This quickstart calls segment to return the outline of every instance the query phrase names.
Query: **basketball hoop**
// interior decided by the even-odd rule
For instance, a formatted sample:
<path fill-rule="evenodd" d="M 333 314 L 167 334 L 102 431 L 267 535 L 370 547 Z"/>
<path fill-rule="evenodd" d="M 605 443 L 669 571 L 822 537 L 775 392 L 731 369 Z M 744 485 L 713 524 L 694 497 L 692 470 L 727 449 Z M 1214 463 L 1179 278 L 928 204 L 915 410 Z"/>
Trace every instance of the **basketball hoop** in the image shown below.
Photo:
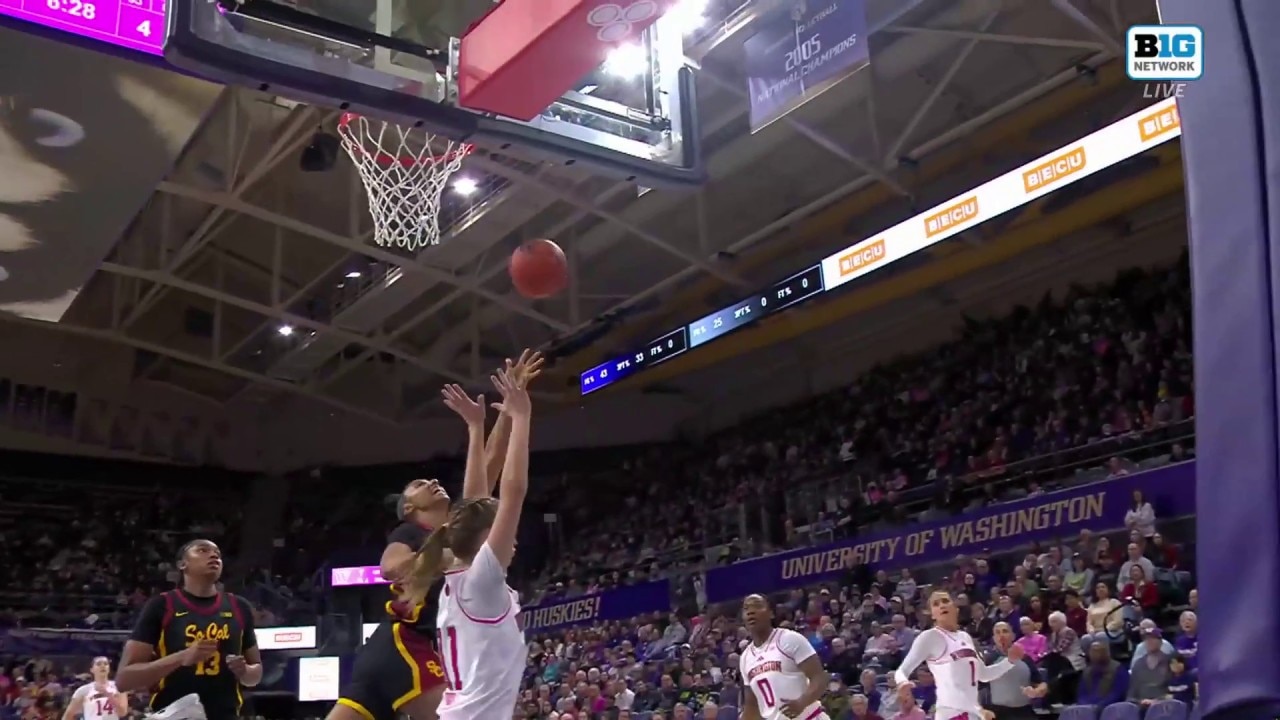
<path fill-rule="evenodd" d="M 432 134 L 423 130 L 369 118 L 352 113 L 344 113 L 339 122 L 338 130 L 343 146 L 355 165 L 368 194 L 369 208 L 374 221 L 374 240 L 382 247 L 394 246 L 416 251 L 439 242 L 440 232 L 438 221 L 443 195 L 450 177 L 459 170 L 466 156 L 472 152 L 473 146 Z"/>

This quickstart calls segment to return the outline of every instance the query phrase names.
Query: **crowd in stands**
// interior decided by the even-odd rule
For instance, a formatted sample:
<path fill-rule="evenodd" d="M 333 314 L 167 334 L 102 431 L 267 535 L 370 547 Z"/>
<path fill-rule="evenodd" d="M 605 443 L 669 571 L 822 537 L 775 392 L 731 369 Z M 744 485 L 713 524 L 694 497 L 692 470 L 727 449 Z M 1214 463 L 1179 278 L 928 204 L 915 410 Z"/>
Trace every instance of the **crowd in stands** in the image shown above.
<path fill-rule="evenodd" d="M 735 608 L 707 606 L 697 578 L 703 568 L 916 520 L 935 519 L 1074 483 L 1190 458 L 1193 409 L 1188 270 L 1185 263 L 1157 271 L 1127 271 L 1105 286 L 1080 287 L 995 320 L 969 321 L 959 339 L 924 355 L 895 361 L 864 374 L 847 387 L 771 412 L 694 444 L 618 450 L 533 467 L 548 476 L 540 485 L 558 520 L 537 565 L 522 567 L 526 602 L 584 594 L 656 577 L 674 577 L 680 592 L 671 615 L 592 626 L 532 639 L 527 690 L 518 718 L 710 718 L 742 702 L 735 655 L 746 638 Z M 1025 556 L 964 558 L 954 567 L 869 572 L 854 566 L 842 582 L 795 590 L 777 603 L 778 619 L 809 636 L 832 673 L 831 716 L 912 720 L 932 708 L 928 674 L 918 676 L 917 707 L 902 707 L 883 679 L 928 620 L 921 598 L 930 585 L 955 591 L 971 633 L 992 652 L 998 652 L 996 624 L 1004 621 L 1046 675 L 1045 707 L 1151 699 L 1162 681 L 1170 694 L 1194 668 L 1195 602 L 1185 538 L 1137 504 L 1127 533 L 1027 549 Z M 21 562 L 0 564 L 0 624 L 124 627 L 143 598 L 173 580 L 172 549 L 191 535 L 212 535 L 234 552 L 243 488 L 225 488 L 199 501 L 139 484 L 130 488 L 0 484 L 0 506 L 23 508 L 0 516 L 0 547 L 30 547 Z M 334 493 L 308 491 L 310 502 L 293 507 L 279 536 L 276 566 L 240 574 L 267 611 L 280 600 L 294 609 L 318 593 L 314 580 L 333 542 L 378 544 L 383 529 L 367 522 L 385 492 L 400 489 L 401 477 L 337 496 L 324 478 L 302 478 Z M 19 701 L 32 687 L 56 685 L 20 664 L 30 681 L 0 680 L 1 706 L 32 720 L 44 717 Z"/>

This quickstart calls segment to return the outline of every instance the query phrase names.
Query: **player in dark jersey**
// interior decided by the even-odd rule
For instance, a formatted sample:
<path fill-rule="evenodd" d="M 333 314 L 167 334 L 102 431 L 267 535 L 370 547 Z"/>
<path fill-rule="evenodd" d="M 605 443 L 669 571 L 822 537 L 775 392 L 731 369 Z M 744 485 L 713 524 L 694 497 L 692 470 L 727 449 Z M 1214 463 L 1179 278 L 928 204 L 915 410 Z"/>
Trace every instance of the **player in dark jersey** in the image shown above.
<path fill-rule="evenodd" d="M 240 686 L 252 687 L 262 680 L 262 669 L 250 603 L 240 596 L 219 591 L 217 585 L 223 571 L 220 550 L 212 541 L 200 539 L 187 542 L 178 553 L 177 566 L 182 574 L 181 587 L 153 596 L 146 604 L 124 648 L 115 683 L 122 693 L 152 688 L 151 709 L 167 720 L 231 720 L 239 715 L 243 700 Z M 190 694 L 198 697 L 198 703 L 189 698 Z"/>
<path fill-rule="evenodd" d="M 424 603 L 409 604 L 400 599 L 401 589 L 397 582 L 407 575 L 430 532 L 448 521 L 450 497 L 437 480 L 417 479 L 407 484 L 396 500 L 396 511 L 401 523 L 389 534 L 379 567 L 383 577 L 391 582 L 391 598 L 385 603 L 388 616 L 378 627 L 359 653 L 350 681 L 346 683 L 326 720 L 390 720 L 396 712 L 404 712 L 414 720 L 435 720 L 437 708 L 444 691 L 444 672 L 435 649 L 437 598 L 442 579 L 428 592 Z M 510 418 L 501 413 L 486 442 L 484 431 L 486 408 L 483 395 L 471 400 L 458 385 L 447 385 L 442 391 L 443 402 L 467 423 L 469 440 L 468 457 L 480 456 L 484 462 L 468 462 L 463 491 L 464 498 L 491 496 L 502 469 L 510 436 Z M 543 359 L 539 353 L 524 350 L 518 360 L 506 362 L 507 369 L 524 387 L 541 373 Z"/>

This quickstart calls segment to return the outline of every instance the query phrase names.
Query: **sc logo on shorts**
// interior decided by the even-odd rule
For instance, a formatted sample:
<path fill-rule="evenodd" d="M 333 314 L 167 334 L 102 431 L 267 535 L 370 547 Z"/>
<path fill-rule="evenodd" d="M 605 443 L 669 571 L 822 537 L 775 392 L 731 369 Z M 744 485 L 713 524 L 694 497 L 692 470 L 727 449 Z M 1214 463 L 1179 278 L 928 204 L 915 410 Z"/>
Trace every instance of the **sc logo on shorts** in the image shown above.
<path fill-rule="evenodd" d="M 1139 25 L 1129 27 L 1126 37 L 1126 71 L 1130 79 L 1140 81 L 1190 81 L 1200 79 L 1204 70 L 1204 38 L 1202 28 L 1190 25 Z"/>
<path fill-rule="evenodd" d="M 442 668 L 436 661 L 428 661 L 425 665 L 426 670 L 433 676 L 439 678 L 443 678 L 444 676 Z"/>

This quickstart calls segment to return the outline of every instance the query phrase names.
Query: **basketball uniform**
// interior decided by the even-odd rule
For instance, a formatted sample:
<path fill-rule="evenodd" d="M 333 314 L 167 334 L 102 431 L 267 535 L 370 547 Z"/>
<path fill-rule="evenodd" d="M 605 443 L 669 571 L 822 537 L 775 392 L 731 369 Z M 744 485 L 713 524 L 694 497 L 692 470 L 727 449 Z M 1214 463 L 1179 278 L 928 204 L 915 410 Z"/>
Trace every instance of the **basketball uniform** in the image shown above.
<path fill-rule="evenodd" d="M 933 627 L 922 632 L 914 641 L 906 658 L 894 675 L 895 683 L 907 682 L 914 671 L 924 661 L 935 679 L 937 701 L 934 716 L 937 720 L 982 720 L 978 690 L 979 682 L 989 682 L 999 677 L 1014 666 L 1005 658 L 989 666 L 982 661 L 970 635 L 962 630 L 952 632 L 939 627 Z"/>
<path fill-rule="evenodd" d="M 83 720 L 119 720 L 113 701 L 119 691 L 113 681 L 106 681 L 104 690 L 98 690 L 95 682 L 81 686 L 74 693 L 72 698 L 82 700 L 83 711 Z"/>
<path fill-rule="evenodd" d="M 779 628 L 774 630 L 762 647 L 750 642 L 740 656 L 740 670 L 742 682 L 749 686 L 756 699 L 761 717 L 765 720 L 787 720 L 783 713 L 784 703 L 802 696 L 808 686 L 808 678 L 800 668 L 800 664 L 816 653 L 805 636 L 791 630 Z M 795 720 L 829 720 L 819 703 L 815 702 L 804 710 Z"/>
<path fill-rule="evenodd" d="M 360 651 L 355 663 L 351 678 L 342 689 L 338 703 L 354 709 L 367 719 L 390 720 L 403 706 L 444 683 L 443 672 L 435 647 L 437 600 L 443 582 L 439 582 L 428 591 L 425 602 L 413 607 L 399 600 L 400 588 L 393 584 L 390 589 L 392 596 L 385 604 L 387 618 L 381 622 Z M 415 524 L 404 521 L 388 535 L 387 544 L 402 543 L 417 552 L 431 532 Z"/>
<path fill-rule="evenodd" d="M 448 572 L 440 595 L 438 620 L 440 651 L 445 670 L 446 690 L 438 711 L 440 720 L 492 720 L 511 717 L 516 704 L 528 653 L 518 616 L 520 611 L 515 594 L 506 583 L 506 571 L 486 542 L 468 567 Z"/>
<path fill-rule="evenodd" d="M 190 667 L 181 667 L 162 680 L 151 697 L 150 709 L 160 710 L 188 695 L 197 694 L 209 720 L 229 720 L 238 716 L 244 702 L 239 681 L 225 665 L 227 656 L 243 655 L 246 648 L 256 646 L 248 602 L 233 594 L 221 592 L 210 598 L 200 598 L 178 589 L 163 593 L 164 613 L 156 654 L 162 657 L 178 652 L 200 640 L 213 640 L 217 642 L 217 651 L 202 662 Z"/>

